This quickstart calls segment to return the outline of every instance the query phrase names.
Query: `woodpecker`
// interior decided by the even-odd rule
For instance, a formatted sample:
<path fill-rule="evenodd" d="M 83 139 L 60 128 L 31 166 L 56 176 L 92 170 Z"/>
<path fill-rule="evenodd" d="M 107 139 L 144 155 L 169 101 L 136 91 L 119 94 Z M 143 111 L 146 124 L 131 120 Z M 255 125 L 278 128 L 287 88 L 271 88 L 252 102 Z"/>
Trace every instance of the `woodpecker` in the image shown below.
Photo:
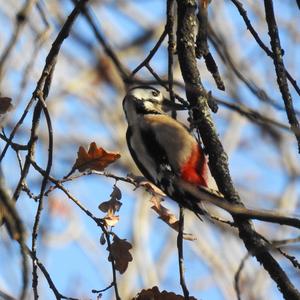
<path fill-rule="evenodd" d="M 129 150 L 132 157 L 137 166 L 144 176 L 167 194 L 171 198 L 177 202 L 182 206 L 194 211 L 198 216 L 203 213 L 203 209 L 199 203 L 199 199 L 195 199 L 182 190 L 178 189 L 176 183 L 179 179 L 195 186 L 200 186 L 207 187 L 208 183 L 208 169 L 207 160 L 201 147 L 195 138 L 189 131 L 187 127 L 167 114 L 172 109 L 182 109 L 182 105 L 177 104 L 165 98 L 159 90 L 153 87 L 147 86 L 138 86 L 130 89 L 127 93 L 123 101 L 123 109 L 127 120 L 128 126 L 126 137 Z"/>

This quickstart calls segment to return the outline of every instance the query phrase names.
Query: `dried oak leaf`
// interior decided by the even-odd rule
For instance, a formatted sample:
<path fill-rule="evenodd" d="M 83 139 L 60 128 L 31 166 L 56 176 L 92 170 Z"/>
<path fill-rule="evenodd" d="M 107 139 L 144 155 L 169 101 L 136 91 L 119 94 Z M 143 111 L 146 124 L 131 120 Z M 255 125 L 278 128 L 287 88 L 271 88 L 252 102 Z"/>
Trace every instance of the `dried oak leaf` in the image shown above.
<path fill-rule="evenodd" d="M 114 212 L 119 211 L 122 204 L 121 202 L 115 199 L 111 198 L 109 201 L 105 201 L 101 203 L 100 204 L 98 207 L 102 212 L 108 212 L 110 210 Z"/>
<path fill-rule="evenodd" d="M 156 286 L 152 287 L 154 288 L 149 289 L 145 289 L 138 293 L 132 300 L 181 300 L 185 299 L 183 296 L 175 294 L 176 293 L 164 291 L 160 292 L 158 287 Z M 190 300 L 197 300 L 197 299 L 193 297 L 189 297 Z"/>
<path fill-rule="evenodd" d="M 111 199 L 109 201 L 105 201 L 101 203 L 100 204 L 98 207 L 102 212 L 107 212 L 110 210 L 114 212 L 114 213 L 120 210 L 121 205 L 122 207 L 122 202 L 118 201 L 121 199 L 122 195 L 122 194 L 119 188 L 115 185 L 113 190 L 111 194 L 110 195 Z"/>
<path fill-rule="evenodd" d="M 82 146 L 79 147 L 78 154 L 74 167 L 74 168 L 80 170 L 78 171 L 82 172 L 89 169 L 92 170 L 103 171 L 108 165 L 112 163 L 116 160 L 120 158 L 120 154 L 119 153 L 107 152 L 101 147 L 98 148 L 95 142 L 92 142 L 89 147 L 88 153 Z"/>
<path fill-rule="evenodd" d="M 145 177 L 141 176 L 136 176 L 132 174 L 128 174 L 128 177 L 133 180 L 134 183 L 136 183 L 137 187 L 143 187 L 150 193 L 154 195 L 165 196 L 166 196 L 166 194 L 154 184 L 147 180 Z"/>
<path fill-rule="evenodd" d="M 110 247 L 110 253 L 108 258 L 109 262 L 113 258 L 115 262 L 115 268 L 121 273 L 119 274 L 123 274 L 126 270 L 130 261 L 132 261 L 132 256 L 129 251 L 132 247 L 132 245 L 124 239 L 120 239 L 117 235 L 114 235 L 113 241 Z M 107 250 L 109 250 L 108 247 Z"/>
<path fill-rule="evenodd" d="M 122 198 L 122 194 L 120 189 L 115 185 L 114 184 L 114 188 L 110 196 L 110 197 L 114 199 L 119 200 Z"/>
<path fill-rule="evenodd" d="M 11 102 L 12 102 L 12 99 L 8 97 L 0 97 L 0 115 L 3 114 L 4 114 L 11 110 L 13 106 Z"/>
<path fill-rule="evenodd" d="M 168 209 L 161 204 L 162 200 L 161 198 L 156 196 L 152 196 L 150 200 L 150 201 L 153 205 L 151 208 L 158 214 L 160 219 L 170 226 L 170 227 L 178 232 L 179 230 L 179 222 L 176 216 Z M 196 237 L 192 234 L 187 233 L 183 233 L 183 238 L 191 241 L 196 240 Z"/>
<path fill-rule="evenodd" d="M 104 222 L 106 227 L 111 226 L 115 226 L 115 225 L 119 220 L 119 216 L 114 215 L 113 212 L 109 211 L 108 210 L 108 214 L 103 218 L 102 219 Z"/>

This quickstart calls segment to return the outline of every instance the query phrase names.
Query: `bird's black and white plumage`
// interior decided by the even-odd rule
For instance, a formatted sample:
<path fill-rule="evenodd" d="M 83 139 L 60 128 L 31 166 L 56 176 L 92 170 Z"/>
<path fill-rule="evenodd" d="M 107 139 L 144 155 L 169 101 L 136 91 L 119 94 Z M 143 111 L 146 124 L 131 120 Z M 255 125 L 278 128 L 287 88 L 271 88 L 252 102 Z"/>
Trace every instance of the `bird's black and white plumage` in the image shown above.
<path fill-rule="evenodd" d="M 175 120 L 166 113 L 175 104 L 169 100 L 165 99 L 160 91 L 152 87 L 144 86 L 139 86 L 129 90 L 123 101 L 123 107 L 128 124 L 127 135 L 126 133 L 127 142 L 131 155 L 136 164 L 145 177 L 156 185 L 161 189 L 170 197 L 181 205 L 194 211 L 198 214 L 202 212 L 198 202 L 197 203 L 176 187 L 175 182 L 179 179 L 194 185 L 207 187 L 207 164 L 205 156 L 201 148 L 194 137 L 183 124 Z"/>

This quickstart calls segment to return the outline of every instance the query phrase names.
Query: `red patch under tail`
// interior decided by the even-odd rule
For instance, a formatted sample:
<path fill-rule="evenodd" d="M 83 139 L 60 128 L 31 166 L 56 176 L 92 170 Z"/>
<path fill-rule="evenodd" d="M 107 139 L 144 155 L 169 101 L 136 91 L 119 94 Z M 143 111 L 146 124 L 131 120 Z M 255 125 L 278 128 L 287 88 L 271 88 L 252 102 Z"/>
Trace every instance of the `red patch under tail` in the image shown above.
<path fill-rule="evenodd" d="M 181 178 L 190 183 L 203 186 L 206 187 L 208 186 L 207 182 L 208 178 L 207 177 L 207 172 L 208 168 L 206 158 L 201 148 L 197 145 L 192 152 L 191 156 L 181 169 Z"/>

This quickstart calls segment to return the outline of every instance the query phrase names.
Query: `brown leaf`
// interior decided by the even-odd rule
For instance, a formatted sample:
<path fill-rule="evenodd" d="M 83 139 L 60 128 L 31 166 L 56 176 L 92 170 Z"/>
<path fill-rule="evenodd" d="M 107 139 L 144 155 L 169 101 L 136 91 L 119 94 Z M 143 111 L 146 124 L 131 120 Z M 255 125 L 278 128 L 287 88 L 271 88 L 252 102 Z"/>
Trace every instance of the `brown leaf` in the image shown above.
<path fill-rule="evenodd" d="M 115 225 L 119 220 L 119 216 L 114 215 L 113 212 L 109 211 L 108 210 L 108 214 L 102 219 L 104 222 L 106 227 L 111 226 L 115 226 Z"/>
<path fill-rule="evenodd" d="M 130 261 L 132 261 L 132 256 L 129 251 L 132 247 L 132 245 L 124 239 L 120 239 L 117 235 L 114 235 L 113 241 L 110 248 L 110 253 L 108 258 L 109 262 L 113 258 L 115 262 L 115 268 L 121 273 L 119 274 L 123 274 L 126 270 Z M 107 250 L 109 250 L 108 247 Z"/>
<path fill-rule="evenodd" d="M 155 286 L 150 289 L 145 289 L 138 293 L 137 296 L 132 299 L 133 300 L 177 300 L 181 300 L 185 299 L 183 296 L 175 294 L 176 293 L 164 291 L 160 292 L 158 287 L 156 286 Z M 189 297 L 190 300 L 197 300 L 197 299 L 193 297 Z"/>
<path fill-rule="evenodd" d="M 162 197 L 166 196 L 166 194 L 154 184 L 147 180 L 145 177 L 141 176 L 136 176 L 132 174 L 128 174 L 128 178 L 129 176 L 138 186 L 139 187 L 144 187 L 146 190 L 147 191 L 152 194 L 155 195 L 164 196 Z"/>
<path fill-rule="evenodd" d="M 153 196 L 152 196 L 150 200 L 150 202 L 154 204 L 151 208 L 158 213 L 160 219 L 161 219 L 169 225 L 171 226 L 178 221 L 175 215 L 173 214 L 166 208 L 162 205 L 161 204 L 161 198 Z"/>
<path fill-rule="evenodd" d="M 12 102 L 12 99 L 8 97 L 0 97 L 0 114 L 4 114 L 11 110 L 13 106 L 11 102 Z"/>
<path fill-rule="evenodd" d="M 114 188 L 112 193 L 111 193 L 110 197 L 114 199 L 119 200 L 122 198 L 122 194 L 120 189 L 115 185 L 114 184 Z"/>
<path fill-rule="evenodd" d="M 120 210 L 120 208 L 122 205 L 122 204 L 119 200 L 121 199 L 122 195 L 122 194 L 119 188 L 115 185 L 114 186 L 113 192 L 110 195 L 111 199 L 108 201 L 103 202 L 97 207 L 103 212 L 108 212 L 110 209 L 114 213 Z"/>
<path fill-rule="evenodd" d="M 158 214 L 160 219 L 170 226 L 170 227 L 178 232 L 179 230 L 179 222 L 176 216 L 168 209 L 161 204 L 162 200 L 161 198 L 156 196 L 152 196 L 150 200 L 151 203 L 153 203 L 152 209 Z M 192 240 L 190 241 L 196 240 L 196 237 L 192 234 L 187 233 L 183 233 L 183 238 L 187 240 Z"/>
<path fill-rule="evenodd" d="M 78 156 L 75 163 L 74 168 L 80 170 L 78 171 L 82 172 L 88 169 L 100 171 L 103 171 L 108 165 L 112 163 L 116 160 L 120 158 L 120 154 L 119 153 L 107 152 L 101 147 L 98 148 L 95 142 L 92 142 L 89 147 L 88 153 L 81 145 L 79 148 L 78 152 Z"/>
<path fill-rule="evenodd" d="M 97 207 L 103 212 L 109 212 L 107 211 L 112 210 L 114 212 L 120 211 L 119 210 L 122 205 L 123 204 L 119 201 L 114 199 L 109 199 L 111 200 L 103 202 Z"/>

